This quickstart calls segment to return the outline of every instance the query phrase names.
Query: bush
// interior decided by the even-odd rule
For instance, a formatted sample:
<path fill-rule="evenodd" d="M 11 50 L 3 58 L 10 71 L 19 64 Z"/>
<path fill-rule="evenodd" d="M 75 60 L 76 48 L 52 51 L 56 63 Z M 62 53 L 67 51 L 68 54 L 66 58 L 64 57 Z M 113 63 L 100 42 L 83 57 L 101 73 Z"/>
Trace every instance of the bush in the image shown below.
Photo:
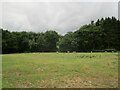
<path fill-rule="evenodd" d="M 113 52 L 117 52 L 117 50 L 115 49 L 105 49 L 105 51 L 110 52 L 115 51 Z"/>
<path fill-rule="evenodd" d="M 103 52 L 107 51 L 108 52 L 113 52 L 111 51 L 117 52 L 117 50 L 115 49 L 104 49 L 102 50 L 93 50 L 93 52 Z"/>

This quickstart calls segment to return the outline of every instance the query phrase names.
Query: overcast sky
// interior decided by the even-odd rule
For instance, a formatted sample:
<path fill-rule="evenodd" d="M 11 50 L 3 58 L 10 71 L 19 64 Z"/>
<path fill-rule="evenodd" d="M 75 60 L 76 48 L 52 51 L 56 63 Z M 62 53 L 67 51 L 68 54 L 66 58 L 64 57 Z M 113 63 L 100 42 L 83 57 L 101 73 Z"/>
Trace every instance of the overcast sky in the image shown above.
<path fill-rule="evenodd" d="M 80 28 L 80 26 L 87 24 L 88 24 L 92 21 L 90 20 L 94 20 L 94 21 L 102 17 L 108 17 L 115 16 L 117 19 L 118 15 L 118 3 L 116 2 L 33 2 L 35 3 L 31 2 L 5 2 L 3 3 L 2 4 L 2 26 L 5 30 L 6 29 L 13 31 L 30 31 L 39 32 L 43 32 L 47 30 L 54 30 L 61 34 L 65 34 L 67 32 L 76 30 Z"/>

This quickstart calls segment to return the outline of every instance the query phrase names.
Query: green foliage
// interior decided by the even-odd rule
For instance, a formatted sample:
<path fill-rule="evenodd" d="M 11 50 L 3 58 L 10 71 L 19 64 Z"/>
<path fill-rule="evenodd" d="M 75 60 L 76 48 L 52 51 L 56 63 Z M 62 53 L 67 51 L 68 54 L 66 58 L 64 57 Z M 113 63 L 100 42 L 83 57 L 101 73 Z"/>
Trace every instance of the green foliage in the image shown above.
<path fill-rule="evenodd" d="M 59 39 L 59 36 L 57 32 L 53 31 L 47 31 L 45 32 L 45 36 L 46 46 L 45 44 L 46 48 L 46 51 L 49 52 L 53 52 L 57 51 L 57 43 Z"/>
<path fill-rule="evenodd" d="M 83 51 L 81 52 L 90 51 L 104 51 L 105 49 L 109 49 L 120 50 L 120 29 L 120 21 L 113 17 L 109 18 L 109 17 L 107 18 L 102 18 L 97 20 L 96 22 L 92 21 L 91 20 L 91 24 L 85 25 L 84 25 L 74 32 L 69 32 L 63 36 L 59 35 L 56 31 L 47 31 L 44 33 L 24 32 L 11 32 L 7 30 L 0 29 L 2 32 L 2 37 L 3 53 L 10 53 L 29 52 L 53 52 L 58 51 L 65 52 L 69 51 L 71 52 L 76 51 L 78 52 Z"/>
<path fill-rule="evenodd" d="M 58 36 L 57 32 L 53 31 L 48 31 L 44 33 L 40 33 L 28 32 L 11 32 L 7 30 L 2 30 L 2 38 L 3 52 L 1 53 L 15 53 L 30 52 L 44 52 L 44 51 L 48 52 L 52 52 L 57 51 L 57 47 L 56 45 L 59 39 L 59 34 Z"/>
<path fill-rule="evenodd" d="M 110 18 L 109 17 L 107 18 L 102 18 L 97 20 L 97 22 L 91 21 L 91 24 L 82 26 L 79 30 L 75 31 L 72 36 L 75 36 L 72 38 L 74 38 L 73 40 L 69 39 L 71 38 L 71 36 L 67 38 L 66 35 L 64 36 L 62 41 L 64 41 L 60 48 L 62 50 L 63 47 L 63 51 L 79 51 L 77 52 L 84 51 L 106 51 L 103 49 L 112 49 L 116 51 L 116 50 L 120 50 L 120 43 L 119 39 L 120 41 L 119 35 L 120 37 L 120 21 L 118 20 L 114 17 Z M 69 41 L 71 40 L 71 42 L 75 40 L 76 46 L 75 44 L 76 48 L 75 49 L 69 46 L 71 46 L 71 44 L 70 43 L 65 46 L 66 45 L 64 44 L 68 42 Z M 70 47 L 70 48 L 69 50 L 68 47 Z M 111 50 L 109 50 L 111 51 L 113 51 Z"/>
<path fill-rule="evenodd" d="M 59 42 L 59 50 L 62 51 L 72 51 L 76 50 L 77 44 L 76 40 L 74 36 L 73 32 L 68 32 Z"/>

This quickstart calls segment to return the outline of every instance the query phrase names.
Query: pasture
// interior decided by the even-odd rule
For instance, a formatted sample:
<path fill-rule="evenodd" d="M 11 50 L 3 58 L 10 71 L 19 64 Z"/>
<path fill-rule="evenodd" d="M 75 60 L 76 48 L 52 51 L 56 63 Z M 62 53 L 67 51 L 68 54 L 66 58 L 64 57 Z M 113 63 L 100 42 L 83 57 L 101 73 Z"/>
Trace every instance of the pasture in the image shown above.
<path fill-rule="evenodd" d="M 118 53 L 24 53 L 20 54 L 3 54 L 2 57 L 2 87 L 5 88 L 113 88 L 118 87 Z"/>

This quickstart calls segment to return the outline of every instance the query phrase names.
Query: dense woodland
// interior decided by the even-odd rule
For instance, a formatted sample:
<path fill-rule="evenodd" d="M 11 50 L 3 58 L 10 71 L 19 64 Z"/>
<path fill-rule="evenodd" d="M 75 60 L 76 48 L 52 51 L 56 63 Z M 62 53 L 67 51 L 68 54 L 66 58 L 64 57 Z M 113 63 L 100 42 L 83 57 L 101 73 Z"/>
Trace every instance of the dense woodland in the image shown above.
<path fill-rule="evenodd" d="M 104 50 L 113 51 L 119 51 L 120 49 L 120 21 L 118 20 L 114 17 L 109 17 L 105 18 L 102 18 L 97 20 L 96 22 L 92 21 L 91 22 L 90 24 L 80 27 L 79 30 L 77 30 L 73 32 L 68 32 L 68 33 L 64 35 L 60 35 L 55 31 L 50 30 L 43 33 L 44 32 L 39 33 L 41 32 L 35 33 L 37 32 L 25 32 L 27 31 L 19 32 L 11 32 L 7 30 L 0 29 L 2 32 L 2 53 L 15 53 L 34 52 L 57 52 L 55 51 L 64 52 L 68 52 L 66 51 L 74 52 L 72 51 L 81 52 L 100 51 L 106 51 Z"/>

